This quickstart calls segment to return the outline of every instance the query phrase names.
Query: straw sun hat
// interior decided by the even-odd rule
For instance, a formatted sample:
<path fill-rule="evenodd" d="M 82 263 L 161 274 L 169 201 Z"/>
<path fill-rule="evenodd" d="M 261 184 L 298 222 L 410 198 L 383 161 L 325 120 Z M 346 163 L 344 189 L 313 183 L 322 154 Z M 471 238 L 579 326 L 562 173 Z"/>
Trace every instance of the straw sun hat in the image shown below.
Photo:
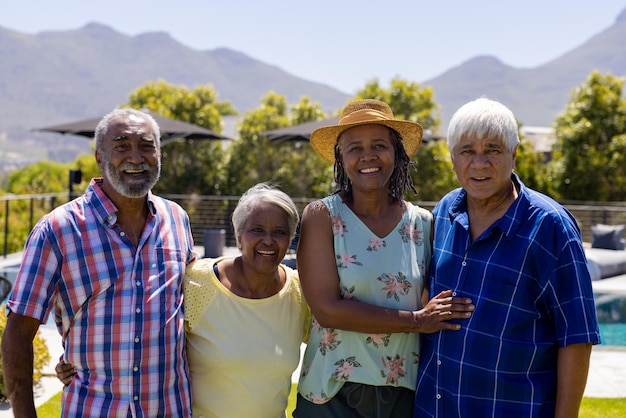
<path fill-rule="evenodd" d="M 312 132 L 310 139 L 311 144 L 316 153 L 330 163 L 334 163 L 335 157 L 334 148 L 340 134 L 344 131 L 355 126 L 367 124 L 377 124 L 387 126 L 398 132 L 402 138 L 405 150 L 409 156 L 413 155 L 421 143 L 423 132 L 422 126 L 417 123 L 409 121 L 395 119 L 392 111 L 388 104 L 374 99 L 366 99 L 349 102 L 343 109 L 338 125 L 319 128 Z"/>

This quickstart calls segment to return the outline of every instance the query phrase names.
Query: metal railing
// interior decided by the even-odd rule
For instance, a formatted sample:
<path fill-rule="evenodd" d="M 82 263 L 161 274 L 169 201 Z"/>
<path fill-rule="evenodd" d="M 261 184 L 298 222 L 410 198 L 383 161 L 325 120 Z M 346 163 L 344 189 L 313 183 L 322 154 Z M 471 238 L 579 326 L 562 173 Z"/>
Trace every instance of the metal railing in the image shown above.
<path fill-rule="evenodd" d="M 8 238 L 12 237 L 12 243 L 18 252 L 21 251 L 28 233 L 41 216 L 61 204 L 65 203 L 68 199 L 67 193 L 51 193 L 49 194 L 17 195 L 0 196 L 0 226 L 2 230 L 2 253 L 6 258 L 9 247 Z M 179 195 L 161 195 L 164 197 L 179 203 L 189 214 L 195 245 L 203 245 L 205 230 L 225 229 L 225 246 L 235 246 L 235 238 L 231 220 L 232 213 L 238 201 L 239 196 Z M 606 224 L 626 224 L 626 202 L 563 202 L 564 206 L 568 208 L 575 216 L 581 229 L 583 240 L 591 243 L 591 226 L 599 223 Z M 293 199 L 301 211 L 312 199 L 305 199 Z M 416 202 L 421 206 L 431 210 L 436 202 Z M 19 225 L 18 233 L 11 234 L 11 224 Z M 19 222 L 12 221 L 19 218 Z"/>
<path fill-rule="evenodd" d="M 51 193 L 47 194 L 9 195 L 0 196 L 0 225 L 2 229 L 2 255 L 6 258 L 10 247 L 18 246 L 20 251 L 24 244 L 28 233 L 43 214 L 48 212 L 57 206 L 67 201 L 68 195 L 65 193 Z M 10 229 L 13 218 L 19 218 L 19 220 L 13 223 L 19 226 L 19 230 L 16 234 L 10 235 Z M 10 236 L 14 242 L 10 246 L 8 240 Z"/>

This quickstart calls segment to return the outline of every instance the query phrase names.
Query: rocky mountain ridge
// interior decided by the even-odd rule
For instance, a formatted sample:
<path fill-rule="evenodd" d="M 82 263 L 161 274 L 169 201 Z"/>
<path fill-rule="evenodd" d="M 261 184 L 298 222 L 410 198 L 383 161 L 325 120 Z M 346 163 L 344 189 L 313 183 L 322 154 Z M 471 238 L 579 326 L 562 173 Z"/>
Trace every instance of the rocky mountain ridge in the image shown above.
<path fill-rule="evenodd" d="M 127 100 L 129 92 L 148 81 L 165 80 L 170 84 L 192 86 L 213 84 L 221 101 L 229 101 L 242 113 L 257 107 L 261 97 L 271 90 L 286 97 L 291 104 L 305 95 L 320 103 L 329 111 L 340 109 L 351 95 L 324 84 L 304 79 L 239 52 L 226 48 L 204 51 L 194 50 L 180 43 L 164 32 L 152 32 L 134 36 L 127 36 L 99 23 L 91 23 L 77 30 L 41 32 L 35 35 L 27 35 L 0 27 L 0 164 L 4 170 L 17 164 L 44 159 L 63 162 L 72 161 L 79 152 L 90 152 L 89 142 L 82 138 L 35 132 L 35 128 L 99 116 Z M 430 80 L 411 80 L 434 88 L 436 101 L 441 107 L 442 124 L 444 128 L 455 109 L 466 101 L 484 95 L 503 101 L 515 112 L 522 124 L 532 126 L 550 126 L 559 112 L 563 110 L 573 88 L 582 83 L 592 70 L 626 77 L 626 8 L 611 26 L 577 47 L 536 68 L 513 68 L 490 56 L 475 57 Z"/>

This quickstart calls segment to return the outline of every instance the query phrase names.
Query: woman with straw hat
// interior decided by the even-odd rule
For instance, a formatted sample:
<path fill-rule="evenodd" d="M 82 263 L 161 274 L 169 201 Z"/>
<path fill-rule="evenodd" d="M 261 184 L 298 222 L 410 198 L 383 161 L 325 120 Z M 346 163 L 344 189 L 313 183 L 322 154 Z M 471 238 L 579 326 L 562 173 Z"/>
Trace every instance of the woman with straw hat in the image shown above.
<path fill-rule="evenodd" d="M 417 123 L 395 119 L 389 105 L 380 101 L 367 99 L 350 102 L 344 109 L 338 125 L 321 128 L 311 134 L 311 143 L 317 154 L 334 165 L 337 190 L 333 195 L 309 204 L 303 213 L 297 259 L 303 291 L 312 311 L 313 319 L 298 388 L 298 398 L 294 417 L 412 417 L 419 351 L 419 332 L 460 329 L 460 324 L 448 321 L 468 318 L 473 308 L 469 299 L 452 297 L 451 291 L 443 291 L 422 307 L 422 300 L 429 300 L 423 287 L 428 280 L 431 251 L 432 216 L 428 211 L 403 200 L 404 193 L 414 189 L 409 171 L 413 164 L 409 157 L 419 148 L 423 128 Z"/>

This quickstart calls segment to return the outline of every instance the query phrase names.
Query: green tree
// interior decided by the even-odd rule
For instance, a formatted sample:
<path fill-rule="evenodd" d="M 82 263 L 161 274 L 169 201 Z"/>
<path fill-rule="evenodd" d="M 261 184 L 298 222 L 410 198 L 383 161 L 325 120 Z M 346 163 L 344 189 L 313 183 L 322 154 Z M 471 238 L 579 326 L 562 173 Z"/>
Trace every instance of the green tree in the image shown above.
<path fill-rule="evenodd" d="M 529 141 L 520 136 L 520 144 L 517 151 L 515 171 L 527 187 L 531 188 L 549 195 L 553 195 L 553 191 L 550 186 L 547 173 L 546 166 L 542 159 L 542 155 L 534 150 L 533 144 Z"/>
<path fill-rule="evenodd" d="M 586 81 L 572 91 L 565 110 L 556 118 L 555 125 L 556 143 L 553 150 L 553 160 L 550 165 L 549 171 L 557 197 L 570 200 L 625 201 L 626 195 L 626 101 L 622 95 L 624 79 L 594 71 L 589 76 Z"/>
<path fill-rule="evenodd" d="M 67 190 L 68 180 L 68 176 L 70 165 L 56 162 L 46 161 L 41 161 L 37 163 L 25 166 L 9 174 L 7 192 L 15 194 L 27 194 L 50 193 L 59 192 Z"/>
<path fill-rule="evenodd" d="M 80 170 L 82 174 L 82 179 L 81 183 L 75 186 L 74 189 L 76 191 L 85 191 L 91 179 L 97 177 L 101 177 L 102 175 L 96 161 L 94 152 L 91 154 L 87 154 L 79 155 L 70 168 Z"/>
<path fill-rule="evenodd" d="M 369 98 L 381 100 L 389 104 L 396 118 L 421 123 L 426 135 L 438 131 L 440 123 L 439 107 L 434 100 L 434 88 L 394 77 L 391 81 L 388 89 L 381 86 L 377 79 L 372 80 L 357 92 L 355 99 L 362 99 Z M 411 200 L 436 201 L 458 184 L 450 160 L 445 141 L 437 140 L 430 143 L 423 143 L 411 159 L 417 163 L 417 172 L 412 172 L 412 176 L 415 187 L 418 192 L 417 197 L 410 195 L 405 197 Z"/>
<path fill-rule="evenodd" d="M 31 195 L 64 192 L 68 191 L 69 173 L 70 165 L 56 162 L 43 161 L 20 168 L 9 174 L 8 179 L 7 193 L 18 195 L 30 194 Z M 10 253 L 22 250 L 26 239 L 34 223 L 38 220 L 53 207 L 68 200 L 66 196 L 62 201 L 52 198 L 25 200 L 17 200 L 9 202 L 8 230 L 6 251 Z"/>
<path fill-rule="evenodd" d="M 429 86 L 423 86 L 417 83 L 397 78 L 393 78 L 390 83 L 390 87 L 386 89 L 380 86 L 377 79 L 368 82 L 365 87 L 357 92 L 355 99 L 362 99 L 369 98 L 381 100 L 389 104 L 396 118 L 420 123 L 425 131 L 436 132 L 440 127 L 439 107 L 434 100 L 434 89 Z"/>
<path fill-rule="evenodd" d="M 459 184 L 453 170 L 450 154 L 445 140 L 438 140 L 423 143 L 418 150 L 413 158 L 417 165 L 417 172 L 413 177 L 417 195 L 416 199 L 410 195 L 406 197 L 411 200 L 438 202 L 446 193 L 459 186 Z"/>
<path fill-rule="evenodd" d="M 277 168 L 276 149 L 271 146 L 268 139 L 260 134 L 265 131 L 276 129 L 289 125 L 289 119 L 287 113 L 288 108 L 286 98 L 270 91 L 266 96 L 261 99 L 261 105 L 256 109 L 246 112 L 238 127 L 239 138 L 232 142 L 229 148 L 229 159 L 225 168 L 226 176 L 225 183 L 230 195 L 240 195 L 253 185 L 260 182 L 273 180 Z"/>
<path fill-rule="evenodd" d="M 315 153 L 309 142 L 289 141 L 277 145 L 279 158 L 281 162 L 276 178 L 286 192 L 294 197 L 323 197 L 332 192 L 333 172 L 333 167 Z M 298 104 L 291 106 L 289 116 L 291 126 L 324 119 L 328 117 L 323 111 L 319 103 L 311 101 L 309 97 L 303 96 Z"/>
<path fill-rule="evenodd" d="M 193 140 L 179 139 L 162 147 L 162 176 L 153 190 L 157 193 L 203 194 L 216 195 L 222 194 L 221 186 L 223 182 L 222 175 L 225 156 L 221 141 L 209 140 Z M 222 116 L 235 115 L 236 111 L 228 102 L 217 102 L 217 94 L 211 85 L 199 86 L 191 90 L 184 86 L 176 86 L 161 80 L 155 82 L 149 82 L 131 92 L 128 105 L 133 108 L 149 110 L 160 115 L 204 127 L 220 134 L 223 129 Z"/>
<path fill-rule="evenodd" d="M 229 147 L 229 160 L 226 166 L 226 188 L 234 195 L 239 195 L 256 183 L 266 181 L 274 182 L 292 197 L 307 196 L 305 197 L 322 196 L 329 193 L 332 180 L 332 168 L 315 154 L 308 143 L 288 142 L 278 144 L 270 143 L 262 132 L 325 118 L 320 105 L 312 102 L 308 97 L 301 98 L 300 102 L 290 107 L 284 96 L 270 92 L 261 99 L 260 107 L 246 113 L 239 125 L 239 138 Z"/>

